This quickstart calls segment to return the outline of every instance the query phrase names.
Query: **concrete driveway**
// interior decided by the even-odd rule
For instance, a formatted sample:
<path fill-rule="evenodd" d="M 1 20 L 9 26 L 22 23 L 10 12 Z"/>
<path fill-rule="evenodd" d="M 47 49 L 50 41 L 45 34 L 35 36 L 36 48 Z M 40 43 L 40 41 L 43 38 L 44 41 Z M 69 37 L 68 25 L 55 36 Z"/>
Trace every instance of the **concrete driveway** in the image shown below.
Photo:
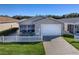
<path fill-rule="evenodd" d="M 79 55 L 79 51 L 67 42 L 62 38 L 64 37 L 58 37 L 51 40 L 52 41 L 47 41 L 43 42 L 46 54 L 47 55 Z"/>

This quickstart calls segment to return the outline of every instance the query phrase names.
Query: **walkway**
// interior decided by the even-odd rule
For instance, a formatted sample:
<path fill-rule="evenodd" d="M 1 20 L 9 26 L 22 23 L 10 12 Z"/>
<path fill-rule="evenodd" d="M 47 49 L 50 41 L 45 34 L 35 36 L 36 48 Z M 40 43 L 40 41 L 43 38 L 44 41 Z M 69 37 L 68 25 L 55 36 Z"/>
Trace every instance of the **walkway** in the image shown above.
<path fill-rule="evenodd" d="M 64 37 L 57 37 L 59 38 L 55 38 L 50 41 L 48 41 L 43 43 L 44 45 L 45 50 L 47 55 L 79 55 L 79 51 L 67 42 L 62 38 Z"/>

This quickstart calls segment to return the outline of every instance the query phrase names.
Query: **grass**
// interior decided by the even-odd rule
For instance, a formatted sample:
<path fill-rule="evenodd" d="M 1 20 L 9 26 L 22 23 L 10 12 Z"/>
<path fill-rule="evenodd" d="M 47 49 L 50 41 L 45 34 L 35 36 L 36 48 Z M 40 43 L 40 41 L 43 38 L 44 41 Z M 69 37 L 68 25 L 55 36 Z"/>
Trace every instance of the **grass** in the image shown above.
<path fill-rule="evenodd" d="M 0 55 L 44 55 L 45 54 L 44 49 L 42 42 L 37 42 L 39 43 L 0 43 Z"/>
<path fill-rule="evenodd" d="M 79 41 L 77 41 L 73 38 L 75 37 L 71 35 L 63 35 L 64 39 L 68 42 L 73 46 L 79 50 Z"/>

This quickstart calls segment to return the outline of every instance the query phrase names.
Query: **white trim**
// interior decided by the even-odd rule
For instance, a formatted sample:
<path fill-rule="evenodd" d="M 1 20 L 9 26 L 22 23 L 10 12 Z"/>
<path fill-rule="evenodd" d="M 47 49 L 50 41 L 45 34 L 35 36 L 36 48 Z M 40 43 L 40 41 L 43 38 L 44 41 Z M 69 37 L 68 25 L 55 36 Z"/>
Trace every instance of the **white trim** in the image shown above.
<path fill-rule="evenodd" d="M 79 24 L 79 23 L 63 23 L 66 24 Z"/>

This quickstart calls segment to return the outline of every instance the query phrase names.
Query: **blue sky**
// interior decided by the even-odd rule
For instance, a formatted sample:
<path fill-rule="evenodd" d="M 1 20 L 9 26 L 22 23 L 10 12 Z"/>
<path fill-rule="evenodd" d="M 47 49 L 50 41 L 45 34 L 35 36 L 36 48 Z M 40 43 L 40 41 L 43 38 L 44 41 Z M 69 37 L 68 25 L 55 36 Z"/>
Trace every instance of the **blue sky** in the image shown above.
<path fill-rule="evenodd" d="M 77 4 L 0 4 L 0 15 L 7 15 L 11 16 L 18 15 L 26 15 L 30 16 L 37 15 L 60 15 L 72 13 L 79 13 L 79 5 Z"/>

